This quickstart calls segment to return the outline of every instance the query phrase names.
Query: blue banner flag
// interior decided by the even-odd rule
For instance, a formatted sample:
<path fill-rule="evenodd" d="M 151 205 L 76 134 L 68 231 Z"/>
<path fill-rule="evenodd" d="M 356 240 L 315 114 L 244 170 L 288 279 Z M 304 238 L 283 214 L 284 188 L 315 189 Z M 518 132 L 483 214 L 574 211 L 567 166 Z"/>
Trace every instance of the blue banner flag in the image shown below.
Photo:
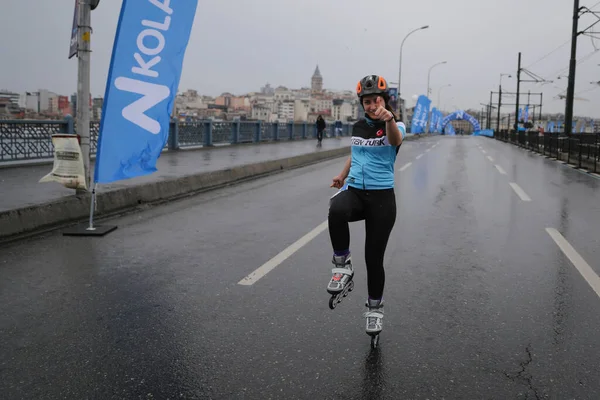
<path fill-rule="evenodd" d="M 429 132 L 431 133 L 435 133 L 437 124 L 437 120 L 438 116 L 437 111 L 438 111 L 436 107 L 434 107 L 431 112 L 429 127 Z"/>
<path fill-rule="evenodd" d="M 436 129 L 436 132 L 441 133 L 442 133 L 443 125 L 443 121 L 444 117 L 441 111 L 438 110 L 438 117 Z"/>
<path fill-rule="evenodd" d="M 183 61 L 195 15 L 198 0 L 173 1 L 169 0 L 123 0 L 109 71 L 101 120 L 94 180 L 99 183 L 107 183 L 150 174 L 156 171 L 156 162 L 168 139 L 170 118 L 179 84 Z"/>
<path fill-rule="evenodd" d="M 428 121 L 429 109 L 431 104 L 431 100 L 424 95 L 420 95 L 418 99 L 413 116 L 411 124 L 411 133 L 416 134 L 423 133 Z"/>

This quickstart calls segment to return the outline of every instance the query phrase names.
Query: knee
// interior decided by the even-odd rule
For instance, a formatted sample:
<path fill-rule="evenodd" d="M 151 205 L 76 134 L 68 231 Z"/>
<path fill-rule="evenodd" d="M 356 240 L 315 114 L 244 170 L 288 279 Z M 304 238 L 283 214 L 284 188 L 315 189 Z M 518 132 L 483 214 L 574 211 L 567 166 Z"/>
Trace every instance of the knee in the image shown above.
<path fill-rule="evenodd" d="M 350 216 L 350 212 L 341 202 L 337 201 L 336 202 L 337 198 L 334 198 L 331 203 L 329 210 L 328 217 L 329 221 L 340 222 L 348 222 Z"/>

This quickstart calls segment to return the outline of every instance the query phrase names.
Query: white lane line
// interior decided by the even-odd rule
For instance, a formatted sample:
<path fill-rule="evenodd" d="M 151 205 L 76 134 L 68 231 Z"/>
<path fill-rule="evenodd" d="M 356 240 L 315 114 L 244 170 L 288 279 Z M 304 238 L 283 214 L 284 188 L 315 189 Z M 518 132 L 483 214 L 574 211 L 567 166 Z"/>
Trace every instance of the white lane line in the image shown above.
<path fill-rule="evenodd" d="M 527 202 L 531 201 L 531 199 L 517 183 L 511 182 L 510 181 L 510 185 L 518 196 L 520 197 L 522 201 L 526 201 Z"/>
<path fill-rule="evenodd" d="M 412 162 L 409 162 L 399 169 L 400 172 L 402 172 L 409 168 L 412 164 Z"/>
<path fill-rule="evenodd" d="M 596 293 L 600 297 L 600 279 L 590 266 L 578 253 L 562 235 L 555 228 L 546 228 L 547 233 L 548 233 L 566 256 L 576 268 Z"/>
<path fill-rule="evenodd" d="M 428 148 L 425 152 L 427 153 L 431 151 L 431 148 Z"/>
<path fill-rule="evenodd" d="M 237 283 L 240 285 L 252 285 L 271 271 L 305 245 L 315 238 L 315 237 L 328 228 L 328 221 L 326 220 L 304 236 L 288 247 L 250 274 Z"/>
<path fill-rule="evenodd" d="M 483 150 L 481 150 L 483 154 L 487 154 L 487 152 L 486 151 L 482 149 Z"/>
<path fill-rule="evenodd" d="M 496 168 L 501 174 L 506 175 L 507 175 L 506 171 L 504 171 L 504 170 L 501 166 L 497 165 L 495 165 Z"/>
<path fill-rule="evenodd" d="M 487 158 L 490 162 L 494 162 L 494 160 L 491 156 L 487 156 Z"/>
<path fill-rule="evenodd" d="M 421 158 L 421 156 L 422 158 L 424 154 L 421 154 L 416 157 L 417 160 Z"/>

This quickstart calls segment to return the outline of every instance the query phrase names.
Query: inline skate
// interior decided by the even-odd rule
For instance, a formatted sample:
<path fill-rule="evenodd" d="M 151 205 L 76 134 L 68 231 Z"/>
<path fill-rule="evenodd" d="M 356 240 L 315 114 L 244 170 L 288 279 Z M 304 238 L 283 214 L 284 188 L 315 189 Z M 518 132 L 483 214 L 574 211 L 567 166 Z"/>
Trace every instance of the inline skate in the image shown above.
<path fill-rule="evenodd" d="M 327 291 L 331 296 L 329 303 L 330 309 L 334 309 L 338 303 L 339 303 L 353 290 L 354 286 L 353 277 L 354 273 L 351 261 L 351 256 L 349 254 L 345 256 L 334 256 L 332 262 L 336 266 L 332 270 L 333 275 L 327 287 Z"/>
<path fill-rule="evenodd" d="M 377 348 L 379 341 L 379 335 L 382 331 L 383 315 L 383 300 L 376 300 L 368 299 L 365 305 L 369 310 L 363 314 L 366 319 L 366 332 L 371 338 L 371 346 L 373 349 Z"/>

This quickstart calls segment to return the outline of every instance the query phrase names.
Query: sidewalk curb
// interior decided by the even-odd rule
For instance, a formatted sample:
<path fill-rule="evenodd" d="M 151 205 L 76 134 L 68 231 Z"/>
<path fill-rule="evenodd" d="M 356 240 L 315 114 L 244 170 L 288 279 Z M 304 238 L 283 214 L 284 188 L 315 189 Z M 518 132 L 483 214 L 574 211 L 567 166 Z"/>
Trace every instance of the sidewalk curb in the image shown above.
<path fill-rule="evenodd" d="M 99 218 L 127 210 L 143 204 L 172 200 L 199 192 L 221 187 L 225 185 L 282 171 L 301 167 L 350 154 L 350 146 L 341 148 L 319 151 L 292 157 L 266 161 L 215 171 L 200 173 L 103 192 L 97 193 L 97 208 L 94 215 Z M 10 240 L 18 236 L 25 236 L 55 229 L 64 225 L 89 219 L 91 194 L 86 194 L 81 196 L 72 195 L 55 201 L 8 211 L 0 212 L 0 241 Z"/>

